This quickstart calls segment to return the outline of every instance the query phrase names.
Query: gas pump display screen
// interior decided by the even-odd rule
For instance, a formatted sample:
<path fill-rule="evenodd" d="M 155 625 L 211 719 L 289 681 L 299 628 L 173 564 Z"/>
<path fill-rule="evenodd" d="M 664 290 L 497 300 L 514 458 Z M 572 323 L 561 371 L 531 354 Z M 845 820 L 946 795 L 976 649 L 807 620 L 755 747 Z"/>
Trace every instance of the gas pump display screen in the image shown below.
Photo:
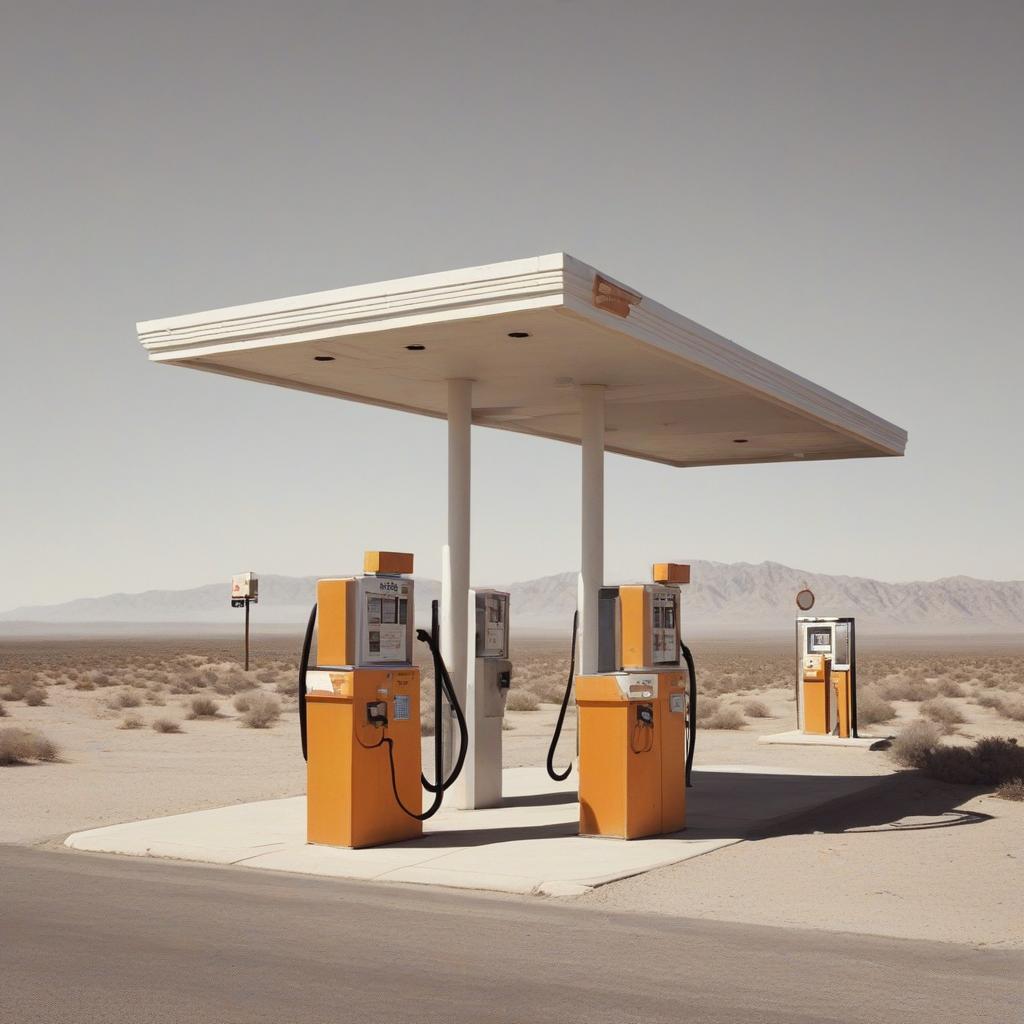
<path fill-rule="evenodd" d="M 827 653 L 831 651 L 832 645 L 832 632 L 830 628 L 810 628 L 807 632 L 807 653 Z"/>
<path fill-rule="evenodd" d="M 407 641 L 408 604 L 407 587 L 390 581 L 380 581 L 380 593 L 368 592 L 365 596 L 365 648 L 363 655 L 365 661 L 387 663 L 408 661 Z"/>
<path fill-rule="evenodd" d="M 677 593 L 656 593 L 652 594 L 652 652 L 653 664 L 677 664 L 679 660 L 678 641 L 678 628 L 676 612 Z"/>
<path fill-rule="evenodd" d="M 503 594 L 485 594 L 483 597 L 482 622 L 478 611 L 478 656 L 487 657 L 507 657 L 507 596 Z"/>

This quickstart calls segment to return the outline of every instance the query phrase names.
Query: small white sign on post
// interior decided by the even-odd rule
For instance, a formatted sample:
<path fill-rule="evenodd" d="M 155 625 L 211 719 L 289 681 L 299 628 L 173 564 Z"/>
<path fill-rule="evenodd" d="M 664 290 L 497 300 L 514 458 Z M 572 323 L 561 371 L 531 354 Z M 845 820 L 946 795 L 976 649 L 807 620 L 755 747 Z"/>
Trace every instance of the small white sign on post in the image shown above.
<path fill-rule="evenodd" d="M 258 576 L 252 572 L 233 575 L 231 595 L 232 599 L 245 599 L 258 604 Z"/>
<path fill-rule="evenodd" d="M 249 626 L 250 618 L 249 605 L 258 602 L 258 578 L 256 574 L 251 572 L 232 575 L 231 594 L 231 607 L 244 607 L 245 613 L 244 638 L 244 670 L 249 671 Z"/>

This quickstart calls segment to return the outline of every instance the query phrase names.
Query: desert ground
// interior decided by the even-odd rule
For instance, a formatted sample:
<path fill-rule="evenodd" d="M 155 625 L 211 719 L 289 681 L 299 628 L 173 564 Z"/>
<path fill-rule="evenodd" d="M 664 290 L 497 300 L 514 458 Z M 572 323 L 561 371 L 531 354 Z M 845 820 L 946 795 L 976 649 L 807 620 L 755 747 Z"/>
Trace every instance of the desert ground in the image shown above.
<path fill-rule="evenodd" d="M 881 786 L 869 795 L 711 855 L 599 888 L 575 901 L 582 907 L 928 939 L 1001 948 L 1024 948 L 1023 880 L 1024 810 L 1020 785 L 965 784 L 964 765 L 948 749 L 969 753 L 978 739 L 1024 740 L 1024 639 L 1017 637 L 860 639 L 859 701 L 861 734 L 917 736 L 920 732 L 944 756 L 916 762 L 899 747 L 874 751 L 757 744 L 758 735 L 795 728 L 793 637 L 740 639 L 708 636 L 691 640 L 699 675 L 697 766 L 735 764 L 879 776 Z M 304 792 L 304 767 L 299 751 L 295 683 L 298 636 L 274 634 L 255 637 L 251 672 L 242 671 L 237 637 L 5 637 L 0 645 L 0 843 L 56 847 L 72 830 Z M 569 653 L 564 638 L 514 638 L 515 679 L 506 715 L 505 766 L 542 765 L 565 682 Z M 575 749 L 575 718 L 570 709 L 558 755 L 567 764 Z M 431 683 L 425 671 L 424 720 L 429 722 Z"/>

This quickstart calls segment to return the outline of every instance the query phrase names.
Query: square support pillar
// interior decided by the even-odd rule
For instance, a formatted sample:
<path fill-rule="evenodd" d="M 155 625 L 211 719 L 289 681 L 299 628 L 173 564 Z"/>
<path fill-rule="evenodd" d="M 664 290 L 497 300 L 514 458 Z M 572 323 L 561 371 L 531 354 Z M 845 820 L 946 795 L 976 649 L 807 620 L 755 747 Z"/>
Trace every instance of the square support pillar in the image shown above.
<path fill-rule="evenodd" d="M 582 385 L 581 390 L 581 557 L 578 590 L 578 607 L 580 615 L 579 673 L 592 674 L 598 671 L 598 613 L 599 591 L 604 584 L 604 479 L 605 389 L 602 385 Z"/>
<path fill-rule="evenodd" d="M 443 550 L 441 602 L 441 650 L 459 701 L 464 710 L 467 706 L 467 654 L 469 621 L 468 610 L 471 544 L 471 456 L 472 380 L 453 379 L 448 381 L 448 501 L 447 543 Z M 445 724 L 445 772 L 449 772 L 453 763 L 453 751 L 459 734 L 450 715 Z M 455 791 L 461 805 L 462 789 L 457 782 Z M 466 722 L 472 730 L 472 719 Z"/>

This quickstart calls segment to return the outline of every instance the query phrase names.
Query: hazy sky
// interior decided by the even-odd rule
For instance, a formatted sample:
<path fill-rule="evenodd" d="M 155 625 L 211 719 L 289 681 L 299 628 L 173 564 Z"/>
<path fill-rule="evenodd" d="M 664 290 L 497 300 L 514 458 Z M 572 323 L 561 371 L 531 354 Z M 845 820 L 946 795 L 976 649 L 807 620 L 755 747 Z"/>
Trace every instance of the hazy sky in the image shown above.
<path fill-rule="evenodd" d="M 134 333 L 137 320 L 564 249 L 659 301 L 909 429 L 907 459 L 683 470 L 607 456 L 607 570 L 609 581 L 640 577 L 654 559 L 776 560 L 812 570 L 903 580 L 953 575 L 1024 578 L 1024 466 L 1021 460 L 1024 124 L 1024 4 L 1018 2 L 715 2 L 116 3 L 0 2 L 2 365 L 0 372 L 0 606 L 215 581 L 241 569 L 311 575 L 353 568 L 365 546 L 415 551 L 419 571 L 436 576 L 446 523 L 444 423 L 147 362 Z M 475 428 L 473 581 L 500 583 L 578 566 L 578 448 Z M 371 470 L 385 445 L 406 493 L 374 491 Z M 657 498 L 657 517 L 636 496 Z"/>

